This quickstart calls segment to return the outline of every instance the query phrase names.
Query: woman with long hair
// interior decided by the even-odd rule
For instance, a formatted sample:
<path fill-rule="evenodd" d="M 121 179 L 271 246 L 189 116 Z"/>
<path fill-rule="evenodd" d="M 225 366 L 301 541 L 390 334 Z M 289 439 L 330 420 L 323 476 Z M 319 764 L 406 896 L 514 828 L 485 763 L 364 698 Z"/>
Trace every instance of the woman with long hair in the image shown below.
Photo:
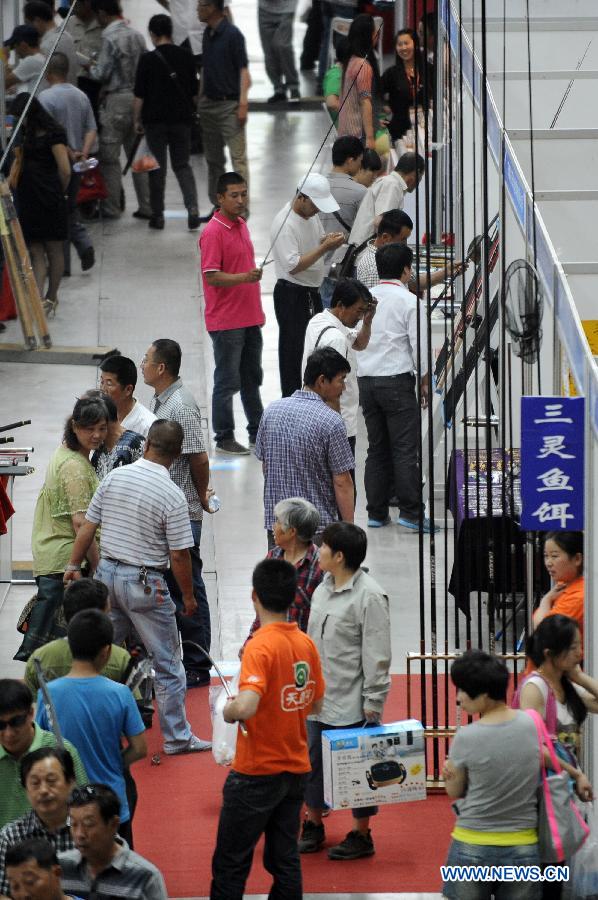
<path fill-rule="evenodd" d="M 533 616 L 534 627 L 538 626 L 547 616 L 559 614 L 573 618 L 579 627 L 583 650 L 584 596 L 583 551 L 583 532 L 561 532 L 553 531 L 546 534 L 544 549 L 544 563 L 554 583 L 552 588 L 543 597 Z"/>
<path fill-rule="evenodd" d="M 381 86 L 377 60 L 374 51 L 377 35 L 374 19 L 371 15 L 359 14 L 353 21 L 348 32 L 349 58 L 344 67 L 343 83 L 338 120 L 338 136 L 349 135 L 358 137 L 363 141 L 366 148 L 374 149 L 377 131 L 382 111 L 381 102 Z"/>
<path fill-rule="evenodd" d="M 566 616 L 556 614 L 545 618 L 527 640 L 526 653 L 536 670 L 527 675 L 521 687 L 519 705 L 521 709 L 534 709 L 541 715 L 555 743 L 555 749 L 562 767 L 572 778 L 579 799 L 586 802 L 593 800 L 593 788 L 580 766 L 581 730 L 588 712 L 598 713 L 598 682 L 583 672 L 580 666 L 582 658 L 582 646 L 579 628 L 574 620 Z M 545 900 L 558 900 L 562 895 L 562 883 L 544 882 L 542 895 Z"/>
<path fill-rule="evenodd" d="M 410 150 L 423 150 L 423 133 L 419 135 L 418 148 L 415 143 L 416 119 L 418 131 L 425 132 L 424 118 L 429 108 L 433 89 L 433 70 L 420 51 L 417 35 L 413 30 L 406 28 L 398 31 L 395 38 L 396 62 L 385 71 L 382 80 L 382 90 L 392 116 L 388 126 L 391 138 L 399 155 Z"/>
<path fill-rule="evenodd" d="M 61 620 L 63 593 L 63 578 L 78 531 L 85 521 L 85 513 L 98 485 L 98 479 L 88 457 L 104 443 L 107 434 L 108 412 L 103 400 L 83 398 L 77 401 L 65 424 L 63 440 L 50 459 L 35 509 L 32 536 L 33 570 L 37 586 L 37 595 L 29 617 L 24 639 L 14 658 L 26 661 L 35 649 L 66 633 Z M 87 556 L 91 570 L 95 570 L 98 560 L 98 550 L 94 541 Z"/>
<path fill-rule="evenodd" d="M 44 307 L 47 313 L 55 314 L 58 301 L 58 290 L 64 269 L 64 255 L 63 244 L 68 236 L 68 221 L 66 192 L 71 176 L 71 169 L 67 151 L 67 137 L 60 125 L 49 115 L 36 98 L 33 98 L 18 135 L 14 161 L 9 176 L 9 185 L 13 193 L 23 234 L 30 253 L 33 271 L 41 296 L 45 298 Z M 20 117 L 30 97 L 29 93 L 20 93 L 13 102 L 12 113 L 16 118 Z"/>

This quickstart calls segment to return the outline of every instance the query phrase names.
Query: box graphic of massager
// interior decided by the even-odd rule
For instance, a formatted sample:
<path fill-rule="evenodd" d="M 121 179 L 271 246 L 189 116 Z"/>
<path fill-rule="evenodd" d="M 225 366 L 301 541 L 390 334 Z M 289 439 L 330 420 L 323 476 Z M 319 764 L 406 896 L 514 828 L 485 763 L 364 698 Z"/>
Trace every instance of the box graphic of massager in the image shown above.
<path fill-rule="evenodd" d="M 324 779 L 324 798 L 327 805 L 333 809 L 359 808 L 368 806 L 426 799 L 426 775 L 423 725 L 419 721 L 412 719 L 368 728 L 330 730 L 322 732 L 322 744 Z"/>

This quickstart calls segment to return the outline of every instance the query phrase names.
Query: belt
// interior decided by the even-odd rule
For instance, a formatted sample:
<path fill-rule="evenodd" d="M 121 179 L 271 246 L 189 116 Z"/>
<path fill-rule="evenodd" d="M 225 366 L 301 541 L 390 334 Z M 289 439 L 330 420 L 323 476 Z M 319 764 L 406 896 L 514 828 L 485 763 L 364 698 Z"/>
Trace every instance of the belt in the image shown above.
<path fill-rule="evenodd" d="M 297 282 L 292 282 L 286 279 L 281 278 L 277 280 L 291 286 L 295 289 L 301 290 L 306 292 L 319 293 L 319 286 L 311 286 L 295 283 Z"/>
<path fill-rule="evenodd" d="M 165 575 L 167 569 L 161 569 L 153 566 L 141 565 L 129 563 L 124 562 L 113 558 L 105 557 L 101 558 L 107 561 L 119 565 L 127 566 L 141 570 L 143 569 L 148 572 L 155 572 L 161 575 Z"/>
<path fill-rule="evenodd" d="M 238 102 L 240 98 L 239 95 L 234 95 L 231 94 L 227 95 L 212 96 L 204 95 L 205 98 L 209 100 L 214 102 L 227 101 L 234 101 Z"/>

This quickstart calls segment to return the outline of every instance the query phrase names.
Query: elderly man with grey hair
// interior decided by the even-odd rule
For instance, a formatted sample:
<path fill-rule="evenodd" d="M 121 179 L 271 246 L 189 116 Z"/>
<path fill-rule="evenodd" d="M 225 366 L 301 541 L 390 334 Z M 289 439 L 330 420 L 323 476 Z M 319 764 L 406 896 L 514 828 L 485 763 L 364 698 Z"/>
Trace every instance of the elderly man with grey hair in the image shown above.
<path fill-rule="evenodd" d="M 319 549 L 313 541 L 320 522 L 319 514 L 313 503 L 298 497 L 281 500 L 274 508 L 274 517 L 273 532 L 275 544 L 268 552 L 267 558 L 284 559 L 295 567 L 297 575 L 297 586 L 295 599 L 288 611 L 288 620 L 297 622 L 302 631 L 306 632 L 310 611 L 312 594 L 320 583 L 323 576 L 319 564 Z M 257 616 L 251 627 L 247 641 L 261 625 Z"/>

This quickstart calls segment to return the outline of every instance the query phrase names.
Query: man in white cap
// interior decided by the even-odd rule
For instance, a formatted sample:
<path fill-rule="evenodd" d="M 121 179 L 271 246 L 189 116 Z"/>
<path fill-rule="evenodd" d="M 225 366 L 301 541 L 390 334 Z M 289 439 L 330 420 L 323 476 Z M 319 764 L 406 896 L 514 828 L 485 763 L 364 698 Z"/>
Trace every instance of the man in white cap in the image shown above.
<path fill-rule="evenodd" d="M 343 244 L 344 236 L 342 232 L 325 233 L 317 212 L 332 213 L 340 208 L 331 193 L 328 180 L 320 174 L 310 174 L 298 184 L 296 196 L 291 203 L 287 203 L 275 217 L 271 229 L 271 237 L 277 280 L 274 290 L 274 307 L 279 329 L 279 366 L 282 396 L 286 397 L 301 389 L 302 379 L 301 365 L 306 328 L 311 317 L 323 309 L 319 289 L 325 274 L 324 255 Z"/>

